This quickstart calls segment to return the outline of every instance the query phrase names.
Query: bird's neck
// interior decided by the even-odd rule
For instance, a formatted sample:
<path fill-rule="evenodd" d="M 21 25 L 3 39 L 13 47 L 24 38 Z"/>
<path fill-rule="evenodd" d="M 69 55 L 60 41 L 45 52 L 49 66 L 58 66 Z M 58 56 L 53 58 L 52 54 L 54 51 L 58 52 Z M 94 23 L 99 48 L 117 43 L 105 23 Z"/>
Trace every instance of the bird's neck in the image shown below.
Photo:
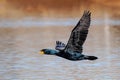
<path fill-rule="evenodd" d="M 57 50 L 52 50 L 51 48 L 49 55 L 56 55 L 56 54 L 60 52 Z"/>

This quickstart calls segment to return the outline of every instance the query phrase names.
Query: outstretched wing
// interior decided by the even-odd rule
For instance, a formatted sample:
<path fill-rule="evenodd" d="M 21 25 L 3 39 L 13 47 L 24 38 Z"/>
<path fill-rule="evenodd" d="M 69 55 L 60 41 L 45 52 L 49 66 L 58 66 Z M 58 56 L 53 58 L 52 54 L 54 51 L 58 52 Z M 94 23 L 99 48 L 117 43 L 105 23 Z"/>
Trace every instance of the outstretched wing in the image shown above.
<path fill-rule="evenodd" d="M 56 41 L 56 45 L 55 49 L 57 50 L 61 50 L 60 51 L 65 49 L 65 45 L 66 46 L 63 42 L 59 41 Z"/>
<path fill-rule="evenodd" d="M 84 13 L 82 17 L 81 18 L 78 23 L 72 31 L 71 35 L 67 44 L 65 48 L 65 51 L 70 52 L 75 52 L 82 53 L 82 46 L 86 39 L 88 33 L 88 29 L 90 25 L 90 21 L 91 13 L 88 11 L 84 11 Z"/>

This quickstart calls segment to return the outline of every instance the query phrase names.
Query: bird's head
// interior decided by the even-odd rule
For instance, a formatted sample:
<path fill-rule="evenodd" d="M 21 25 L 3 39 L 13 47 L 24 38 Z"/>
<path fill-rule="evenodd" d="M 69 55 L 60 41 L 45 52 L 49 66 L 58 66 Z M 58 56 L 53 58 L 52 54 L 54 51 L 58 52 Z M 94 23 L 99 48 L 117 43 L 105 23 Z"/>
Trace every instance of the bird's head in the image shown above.
<path fill-rule="evenodd" d="M 41 51 L 40 49 L 40 54 L 43 54 L 54 55 L 59 52 L 59 51 L 51 49 L 42 49 Z"/>

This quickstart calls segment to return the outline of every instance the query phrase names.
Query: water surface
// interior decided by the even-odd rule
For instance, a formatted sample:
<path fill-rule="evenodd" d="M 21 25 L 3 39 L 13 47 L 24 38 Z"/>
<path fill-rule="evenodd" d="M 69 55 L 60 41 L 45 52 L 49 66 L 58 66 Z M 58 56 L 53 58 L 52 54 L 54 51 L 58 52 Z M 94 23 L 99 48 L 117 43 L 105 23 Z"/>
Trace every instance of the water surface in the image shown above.
<path fill-rule="evenodd" d="M 72 31 L 73 26 L 63 27 L 53 27 L 49 26 L 43 27 L 3 27 L 0 28 L 0 80 L 119 80 L 120 78 L 120 50 L 120 30 L 119 30 L 115 27 L 107 27 L 107 25 L 102 25 L 104 26 L 93 26 L 91 27 L 86 41 L 84 45 L 84 54 L 97 56 L 100 59 L 93 61 L 74 61 L 70 61 L 57 56 L 41 55 L 38 53 L 40 49 L 46 48 L 50 48 L 54 49 L 56 39 L 65 42 L 66 44 L 69 37 L 71 29 Z"/>

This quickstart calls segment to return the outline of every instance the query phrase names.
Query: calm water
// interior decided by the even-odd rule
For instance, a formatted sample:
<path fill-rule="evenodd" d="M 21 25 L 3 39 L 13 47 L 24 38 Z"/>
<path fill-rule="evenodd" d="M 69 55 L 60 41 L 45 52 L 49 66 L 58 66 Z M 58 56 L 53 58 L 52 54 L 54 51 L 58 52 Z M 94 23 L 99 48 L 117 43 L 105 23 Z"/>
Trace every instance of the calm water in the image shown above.
<path fill-rule="evenodd" d="M 100 59 L 93 61 L 71 61 L 55 56 L 45 55 L 41 55 L 38 53 L 40 49 L 47 48 L 52 48 L 54 49 L 56 39 L 62 41 L 66 43 L 69 37 L 71 31 L 73 27 L 28 27 L 30 28 L 17 27 L 5 28 L 1 27 L 0 30 L 0 80 L 119 80 L 120 78 L 120 30 L 118 30 L 115 26 L 115 28 L 110 26 L 104 25 L 102 26 L 92 26 L 90 29 L 89 34 L 86 41 L 84 45 L 84 54 L 93 55 L 97 56 Z"/>

